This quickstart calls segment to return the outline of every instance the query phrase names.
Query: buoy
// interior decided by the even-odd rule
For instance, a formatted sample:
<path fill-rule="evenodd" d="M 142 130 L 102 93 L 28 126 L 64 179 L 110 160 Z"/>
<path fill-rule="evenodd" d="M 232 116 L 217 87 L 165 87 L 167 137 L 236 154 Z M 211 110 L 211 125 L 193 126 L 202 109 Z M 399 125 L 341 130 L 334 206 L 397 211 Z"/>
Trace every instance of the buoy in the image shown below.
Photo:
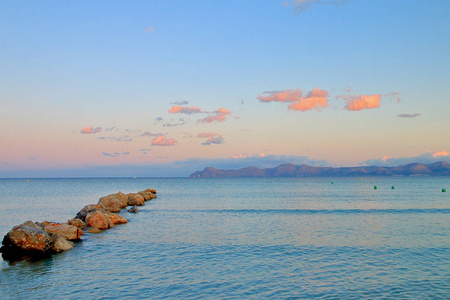
<path fill-rule="evenodd" d="M 392 185 L 391 189 L 395 189 L 394 185 L 393 187 Z"/>
<path fill-rule="evenodd" d="M 360 178 L 360 180 L 363 180 L 363 178 Z"/>
<path fill-rule="evenodd" d="M 29 180 L 26 181 L 29 182 Z"/>
<path fill-rule="evenodd" d="M 378 186 L 374 185 L 374 189 L 377 189 L 377 187 Z"/>
<path fill-rule="evenodd" d="M 331 184 L 334 184 L 333 180 L 332 182 L 331 180 Z"/>
<path fill-rule="evenodd" d="M 442 192 L 446 192 L 446 189 L 444 188 L 443 187 Z"/>

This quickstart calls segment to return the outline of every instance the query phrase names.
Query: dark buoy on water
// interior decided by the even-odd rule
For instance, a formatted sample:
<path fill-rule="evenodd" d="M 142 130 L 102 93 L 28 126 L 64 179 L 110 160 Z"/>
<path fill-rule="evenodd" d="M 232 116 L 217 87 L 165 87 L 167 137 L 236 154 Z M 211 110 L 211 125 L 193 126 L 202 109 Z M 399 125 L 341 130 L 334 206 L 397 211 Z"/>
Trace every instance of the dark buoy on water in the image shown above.
<path fill-rule="evenodd" d="M 446 192 L 446 189 L 444 188 L 443 187 L 442 192 Z"/>
<path fill-rule="evenodd" d="M 391 189 L 395 189 L 395 187 L 393 186 L 391 186 Z"/>
<path fill-rule="evenodd" d="M 333 180 L 332 182 L 331 180 L 331 184 L 334 184 Z"/>
<path fill-rule="evenodd" d="M 374 187 L 375 191 L 377 188 L 377 186 L 375 184 Z"/>

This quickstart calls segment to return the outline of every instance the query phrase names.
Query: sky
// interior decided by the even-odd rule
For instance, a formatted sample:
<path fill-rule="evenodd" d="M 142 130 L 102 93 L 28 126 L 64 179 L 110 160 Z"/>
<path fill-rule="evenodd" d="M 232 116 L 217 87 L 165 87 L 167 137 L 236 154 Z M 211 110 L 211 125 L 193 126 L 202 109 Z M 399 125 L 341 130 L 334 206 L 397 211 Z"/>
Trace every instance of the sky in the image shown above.
<path fill-rule="evenodd" d="M 308 164 L 315 166 L 353 166 L 376 165 L 392 166 L 415 162 L 429 163 L 450 160 L 450 1 L 444 0 L 295 0 L 197 1 L 165 0 L 30 1 L 2 0 L 0 6 L 0 178 L 55 177 L 183 177 L 209 166 L 226 169 L 251 166 L 274 167 L 282 163 Z"/>

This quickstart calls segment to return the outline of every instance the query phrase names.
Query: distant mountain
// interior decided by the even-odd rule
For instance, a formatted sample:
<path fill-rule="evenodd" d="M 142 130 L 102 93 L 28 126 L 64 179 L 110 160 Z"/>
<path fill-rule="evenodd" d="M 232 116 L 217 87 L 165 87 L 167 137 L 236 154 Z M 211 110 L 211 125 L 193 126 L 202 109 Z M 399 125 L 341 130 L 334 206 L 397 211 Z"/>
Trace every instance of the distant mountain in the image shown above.
<path fill-rule="evenodd" d="M 282 164 L 274 168 L 261 169 L 256 167 L 249 167 L 236 170 L 222 170 L 211 167 L 207 167 L 202 171 L 197 171 L 188 176 L 193 178 L 200 177 L 253 177 L 299 177 L 354 176 L 450 176 L 450 165 L 443 161 L 430 164 L 415 163 L 393 167 L 372 166 L 354 167 L 342 167 L 338 168 L 328 167 L 317 167 L 306 165 Z"/>

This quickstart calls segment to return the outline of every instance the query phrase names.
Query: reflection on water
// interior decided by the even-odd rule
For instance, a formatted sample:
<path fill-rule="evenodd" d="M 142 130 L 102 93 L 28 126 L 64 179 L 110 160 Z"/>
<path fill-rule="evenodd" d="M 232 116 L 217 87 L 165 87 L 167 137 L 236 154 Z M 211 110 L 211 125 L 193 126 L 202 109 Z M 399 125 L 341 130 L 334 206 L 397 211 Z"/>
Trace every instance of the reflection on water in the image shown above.
<path fill-rule="evenodd" d="M 0 299 L 35 299 L 66 298 L 76 299 L 119 298 L 139 299 L 196 298 L 312 298 L 359 299 L 394 298 L 431 299 L 446 298 L 450 289 L 450 194 L 439 192 L 448 182 L 447 178 L 356 178 L 270 179 L 187 179 L 83 179 L 33 180 L 26 184 L 19 180 L 0 180 L 0 220 L 0 233 L 4 235 L 12 227 L 29 219 L 63 221 L 73 217 L 84 205 L 97 202 L 99 197 L 118 191 L 129 192 L 150 187 L 158 189 L 158 198 L 150 202 L 137 214 L 123 213 L 130 222 L 99 234 L 86 234 L 75 248 L 50 258 L 38 261 L 25 261 L 11 265 L 1 261 L 0 280 Z"/>

